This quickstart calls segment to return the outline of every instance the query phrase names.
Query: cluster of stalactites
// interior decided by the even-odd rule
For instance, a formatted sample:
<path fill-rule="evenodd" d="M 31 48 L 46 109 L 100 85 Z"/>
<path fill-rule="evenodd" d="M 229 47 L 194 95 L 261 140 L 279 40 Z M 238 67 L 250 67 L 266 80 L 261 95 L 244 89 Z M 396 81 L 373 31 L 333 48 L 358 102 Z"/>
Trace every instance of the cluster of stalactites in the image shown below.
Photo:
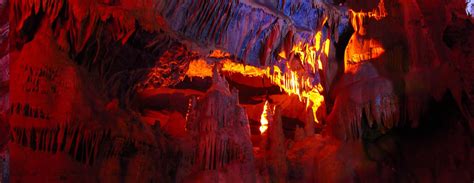
<path fill-rule="evenodd" d="M 11 20 L 12 26 L 15 26 L 15 37 L 21 38 L 20 30 L 24 29 L 29 19 L 40 14 L 44 13 L 43 21 L 46 21 L 46 24 L 56 26 L 51 26 L 59 46 L 66 50 L 73 50 L 74 54 L 80 52 L 91 38 L 104 31 L 100 23 L 110 22 L 113 28 L 112 37 L 117 41 L 125 43 L 136 30 L 136 23 L 146 30 L 151 32 L 159 30 L 159 23 L 151 23 L 159 19 L 156 14 L 150 13 L 153 11 L 151 1 L 140 3 L 134 3 L 135 7 L 123 8 L 112 6 L 108 6 L 107 3 L 100 3 L 100 1 L 90 0 L 30 0 L 26 1 L 20 0 L 11 0 Z"/>
<path fill-rule="evenodd" d="M 339 41 L 339 33 L 340 33 L 338 29 L 340 25 L 344 23 L 343 19 L 347 18 L 348 16 L 347 11 L 342 11 L 339 7 L 326 4 L 326 2 L 322 1 L 313 1 L 313 6 L 321 8 L 325 10 L 323 18 L 324 17 L 321 22 L 322 22 L 320 29 L 322 26 L 327 25 L 329 34 L 334 36 L 334 41 L 337 42 Z"/>
<path fill-rule="evenodd" d="M 334 122 L 338 123 L 343 128 L 339 130 L 341 130 L 343 139 L 349 140 L 352 139 L 360 139 L 363 135 L 364 129 L 373 128 L 377 129 L 382 134 L 395 127 L 399 126 L 400 119 L 399 98 L 392 95 L 388 96 L 376 96 L 375 100 L 370 100 L 363 104 L 355 103 L 351 101 L 346 101 L 342 106 L 338 106 L 337 112 L 331 115 L 337 119 Z M 368 127 L 364 127 L 365 124 Z"/>
<path fill-rule="evenodd" d="M 384 0 L 380 0 L 378 5 L 377 8 L 373 9 L 372 11 L 366 12 L 356 12 L 352 10 L 349 10 L 350 14 L 351 23 L 356 33 L 360 34 L 361 35 L 365 35 L 366 33 L 365 27 L 362 25 L 364 25 L 364 21 L 368 21 L 365 19 L 374 19 L 378 21 L 386 17 L 388 14 L 385 8 L 385 5 Z"/>
<path fill-rule="evenodd" d="M 229 59 L 223 59 L 219 62 L 222 66 L 221 71 L 228 73 L 239 73 L 245 76 L 252 77 L 264 77 L 269 79 L 274 84 L 280 87 L 280 89 L 289 95 L 297 95 L 301 101 L 305 102 L 309 108 L 313 111 L 315 121 L 319 122 L 316 117 L 316 112 L 323 103 L 324 99 L 322 94 L 323 90 L 323 86 L 319 80 L 319 74 L 324 68 L 323 64 L 328 62 L 330 47 L 330 39 L 322 40 L 322 32 L 317 32 L 314 37 L 314 43 L 296 43 L 288 54 L 284 51 L 280 52 L 278 63 L 283 63 L 282 66 L 275 65 L 271 66 L 266 66 L 262 68 L 234 62 Z M 204 77 L 211 76 L 211 65 L 206 61 L 202 59 L 198 59 L 191 62 L 188 70 L 186 74 L 190 77 Z M 211 56 L 215 57 L 214 51 Z"/>
<path fill-rule="evenodd" d="M 153 145 L 149 142 L 144 141 L 128 136 L 123 136 L 116 133 L 109 129 L 101 129 L 94 130 L 86 129 L 84 126 L 70 124 L 56 125 L 55 127 L 45 128 L 38 128 L 32 127 L 28 128 L 22 127 L 12 127 L 12 142 L 29 148 L 35 151 L 45 152 L 54 154 L 59 152 L 68 154 L 74 159 L 79 162 L 90 165 L 94 165 L 96 163 L 110 158 L 114 158 L 122 156 L 131 148 L 139 149 L 139 153 L 146 153 L 150 152 L 157 153 L 155 145 Z"/>

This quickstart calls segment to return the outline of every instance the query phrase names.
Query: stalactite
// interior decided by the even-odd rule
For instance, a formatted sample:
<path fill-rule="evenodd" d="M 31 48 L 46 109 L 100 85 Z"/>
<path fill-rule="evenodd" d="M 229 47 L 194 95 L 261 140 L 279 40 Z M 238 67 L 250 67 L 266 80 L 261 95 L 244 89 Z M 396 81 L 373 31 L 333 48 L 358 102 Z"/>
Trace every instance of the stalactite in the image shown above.
<path fill-rule="evenodd" d="M 101 27 L 99 22 L 104 23 L 112 19 L 112 25 L 116 31 L 112 32 L 112 36 L 115 40 L 125 44 L 130 37 L 137 29 L 135 22 L 138 22 L 140 26 L 151 32 L 158 31 L 158 26 L 148 25 L 156 19 L 158 15 L 147 12 L 139 12 L 145 10 L 139 6 L 148 7 L 153 7 L 151 0 L 146 3 L 137 3 L 136 5 L 138 10 L 128 9 L 130 10 L 108 8 L 101 6 L 98 2 L 90 0 L 82 1 L 74 0 L 70 1 L 62 0 L 39 0 L 23 1 L 13 0 L 11 3 L 12 19 L 16 26 L 16 30 L 20 31 L 28 19 L 39 14 L 44 12 L 50 24 L 57 22 L 62 22 L 63 27 L 53 29 L 58 39 L 58 45 L 61 45 L 66 50 L 72 49 L 77 53 L 83 50 L 87 42 L 98 32 L 97 30 Z"/>
<path fill-rule="evenodd" d="M 362 103 L 358 103 L 352 100 L 342 97 L 336 100 L 334 112 L 330 114 L 331 121 L 333 121 L 342 127 L 344 139 L 358 139 L 362 137 L 363 132 L 362 123 L 365 119 L 370 129 L 376 127 L 382 134 L 393 128 L 404 124 L 399 124 L 401 114 L 399 100 L 400 100 L 397 96 L 391 95 L 384 96 L 378 95 L 373 98 L 367 100 Z M 338 103 L 342 101 L 346 102 L 343 105 Z"/>
<path fill-rule="evenodd" d="M 80 126 L 59 125 L 54 128 L 37 128 L 33 127 L 29 128 L 15 127 L 12 130 L 12 141 L 17 144 L 31 148 L 32 150 L 46 152 L 55 154 L 60 152 L 68 154 L 78 161 L 92 166 L 97 161 L 102 161 L 106 159 L 123 156 L 123 153 L 127 151 L 132 147 L 140 150 L 140 153 L 145 153 L 149 151 L 155 151 L 157 148 L 147 142 L 137 140 L 130 137 L 123 137 L 112 134 L 110 129 L 94 130 L 88 130 Z"/>
<path fill-rule="evenodd" d="M 277 7 L 276 2 L 270 2 L 260 3 L 252 1 L 215 1 L 179 3 L 174 1 L 165 0 L 158 4 L 157 9 L 163 16 L 173 30 L 182 34 L 186 37 L 202 44 L 209 48 L 219 47 L 233 55 L 245 63 L 257 66 L 262 66 L 273 65 L 278 63 L 274 57 L 278 52 L 283 52 L 289 53 L 290 45 L 299 41 L 309 41 L 313 35 L 311 32 L 321 31 L 326 24 L 328 28 L 328 35 L 333 35 L 337 41 L 340 24 L 349 16 L 345 12 L 333 7 L 326 2 L 318 1 L 286 1 L 282 7 Z M 175 11 L 177 9 L 186 9 L 193 13 L 187 13 Z M 282 47 L 283 43 L 288 45 Z M 253 27 L 251 30 L 247 27 Z"/>

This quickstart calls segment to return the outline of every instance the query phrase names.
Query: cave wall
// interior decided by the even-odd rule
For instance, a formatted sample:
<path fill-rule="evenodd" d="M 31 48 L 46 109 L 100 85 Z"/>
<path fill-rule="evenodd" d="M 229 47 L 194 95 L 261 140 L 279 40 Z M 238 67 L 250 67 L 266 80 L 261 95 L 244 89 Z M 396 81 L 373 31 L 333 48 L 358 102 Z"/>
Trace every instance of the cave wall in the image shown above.
<path fill-rule="evenodd" d="M 1 98 L 0 117 L 1 115 L 0 130 L 0 177 L 0 181 L 8 181 L 9 173 L 9 152 L 7 147 L 9 134 L 9 126 L 7 114 L 9 99 L 8 95 L 9 79 L 9 44 L 8 40 L 9 28 L 8 16 L 9 18 L 8 6 L 7 1 L 2 0 L 0 3 L 0 58 L 1 75 L 0 77 L 1 83 L 1 90 L 0 94 Z"/>

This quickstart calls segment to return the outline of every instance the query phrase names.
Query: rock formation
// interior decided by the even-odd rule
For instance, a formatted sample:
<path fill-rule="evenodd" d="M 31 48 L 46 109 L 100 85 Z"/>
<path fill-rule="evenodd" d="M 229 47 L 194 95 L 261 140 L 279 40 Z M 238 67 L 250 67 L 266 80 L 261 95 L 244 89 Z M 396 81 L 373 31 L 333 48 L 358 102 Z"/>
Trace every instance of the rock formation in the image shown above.
<path fill-rule="evenodd" d="M 287 149 L 284 136 L 282 127 L 281 110 L 278 106 L 274 107 L 270 107 L 268 118 L 269 120 L 269 124 L 268 131 L 263 134 L 264 140 L 261 146 L 264 152 L 263 157 L 265 164 L 266 171 L 268 172 L 266 181 L 275 182 L 284 182 L 288 173 L 286 154 Z"/>
<path fill-rule="evenodd" d="M 256 182 L 254 160 L 250 138 L 250 133 L 249 124 L 245 110 L 239 105 L 238 92 L 236 89 L 230 90 L 227 82 L 217 71 L 216 65 L 213 72 L 212 85 L 203 97 L 198 99 L 192 98 L 190 102 L 190 107 L 187 115 L 186 132 L 188 136 L 184 142 L 180 144 L 183 155 L 178 170 L 178 182 Z"/>

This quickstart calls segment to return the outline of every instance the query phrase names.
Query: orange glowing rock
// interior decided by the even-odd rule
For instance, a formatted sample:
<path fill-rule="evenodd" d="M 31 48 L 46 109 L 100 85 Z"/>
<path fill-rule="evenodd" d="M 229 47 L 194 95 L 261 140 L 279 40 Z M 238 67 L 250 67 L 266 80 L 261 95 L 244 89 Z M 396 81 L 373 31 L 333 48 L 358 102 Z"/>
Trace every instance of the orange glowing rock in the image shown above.
<path fill-rule="evenodd" d="M 280 87 L 280 89 L 289 95 L 297 95 L 301 101 L 306 103 L 307 107 L 313 111 L 315 121 L 319 122 L 316 116 L 317 109 L 323 104 L 324 98 L 321 93 L 323 90 L 321 83 L 313 84 L 314 75 L 319 74 L 319 70 L 323 70 L 323 63 L 327 63 L 331 43 L 330 39 L 322 40 L 322 32 L 320 31 L 315 34 L 313 43 L 305 43 L 301 42 L 294 44 L 289 54 L 283 50 L 278 54 L 279 58 L 278 63 L 285 62 L 284 69 L 277 66 L 266 66 L 262 68 L 234 62 L 228 58 L 229 54 L 219 50 L 215 50 L 208 56 L 211 58 L 220 58 L 221 71 L 230 74 L 235 73 L 239 73 L 245 76 L 252 77 L 264 77 L 269 78 L 272 83 Z M 187 73 L 187 77 L 208 77 L 212 76 L 212 68 L 205 60 L 195 60 L 190 63 Z M 297 57 L 302 69 L 298 66 L 295 67 L 289 63 L 295 63 Z"/>
<path fill-rule="evenodd" d="M 330 40 L 328 39 L 327 38 L 324 44 L 324 53 L 327 57 L 329 54 L 330 44 Z"/>
<path fill-rule="evenodd" d="M 312 70 L 312 74 L 316 73 L 316 68 L 322 70 L 321 55 L 321 54 L 325 53 L 327 59 L 328 54 L 329 56 L 330 41 L 331 40 L 327 39 L 323 42 L 320 40 L 322 39 L 322 35 L 321 31 L 320 31 L 315 34 L 314 39 L 314 45 L 311 45 L 307 43 L 304 43 L 304 44 L 300 42 L 294 45 L 291 51 L 294 55 L 298 56 L 300 60 L 302 65 L 308 65 Z"/>
<path fill-rule="evenodd" d="M 320 47 L 321 39 L 322 34 L 320 30 L 315 36 L 315 46 L 317 51 L 319 51 Z"/>
<path fill-rule="evenodd" d="M 212 68 L 205 60 L 199 59 L 200 60 L 195 60 L 190 62 L 186 75 L 189 77 L 198 77 L 202 78 L 207 77 L 212 77 Z"/>
<path fill-rule="evenodd" d="M 350 43 L 347 47 L 345 53 L 345 71 L 349 71 L 351 69 L 351 65 L 352 65 L 380 57 L 385 51 L 383 47 L 379 42 L 379 41 L 372 39 L 360 39 L 357 35 L 353 35 L 352 39 L 351 37 Z"/>
<path fill-rule="evenodd" d="M 284 74 L 278 66 L 267 67 L 263 68 L 264 69 L 252 66 L 247 66 L 243 64 L 233 62 L 229 60 L 226 60 L 221 63 L 223 63 L 222 71 L 232 73 L 239 73 L 245 76 L 256 77 L 266 77 L 270 79 L 272 83 L 280 87 L 280 89 L 289 95 L 297 95 L 301 101 L 306 102 L 307 106 L 312 108 L 313 112 L 314 118 L 316 122 L 319 122 L 316 117 L 316 112 L 318 108 L 323 104 L 324 98 L 320 93 L 323 89 L 321 84 L 314 85 L 310 82 L 312 78 L 311 78 L 296 71 L 292 71 L 287 64 L 285 70 L 289 70 L 286 72 Z M 274 68 L 272 72 L 270 68 Z"/>
<path fill-rule="evenodd" d="M 282 72 L 278 66 L 269 66 L 262 68 L 257 67 L 234 62 L 228 59 L 220 61 L 222 65 L 221 71 L 231 74 L 234 73 L 239 73 L 245 76 L 252 77 L 265 77 L 270 79 L 272 83 L 280 87 L 280 89 L 289 95 L 297 95 L 301 101 L 306 102 L 307 106 L 313 110 L 315 121 L 318 122 L 316 115 L 316 111 L 321 106 L 324 99 L 320 92 L 324 91 L 320 83 L 315 85 L 312 84 L 312 78 L 299 72 L 291 70 L 291 69 L 287 63 L 285 69 L 288 72 Z M 196 60 L 191 62 L 187 74 L 190 77 L 210 77 L 212 73 L 211 65 L 202 60 Z"/>
<path fill-rule="evenodd" d="M 369 12 L 356 12 L 350 9 L 351 17 L 351 21 L 353 28 L 357 32 L 353 34 L 345 51 L 344 65 L 344 69 L 345 73 L 355 73 L 358 69 L 358 64 L 367 61 L 380 57 L 385 51 L 382 45 L 379 41 L 375 39 L 361 37 L 366 34 L 364 26 L 364 22 L 366 18 L 372 18 L 378 21 L 387 16 L 387 13 L 384 4 L 384 0 L 380 0 L 377 8 Z"/>
<path fill-rule="evenodd" d="M 230 53 L 222 51 L 223 50 L 213 50 L 209 56 L 211 58 L 226 58 L 231 56 Z"/>
<path fill-rule="evenodd" d="M 372 18 L 378 21 L 384 18 L 388 15 L 386 9 L 385 10 L 384 0 L 380 0 L 377 9 L 375 9 L 369 12 L 356 12 L 351 9 L 350 11 L 349 9 L 351 20 L 351 24 L 353 25 L 355 32 L 356 32 L 361 35 L 366 35 L 365 28 L 362 26 L 364 22 L 364 19 L 368 18 Z"/>
<path fill-rule="evenodd" d="M 286 52 L 284 50 L 282 51 L 278 54 L 281 58 L 286 59 L 287 59 Z"/>
<path fill-rule="evenodd" d="M 261 116 L 261 117 L 260 121 L 261 125 L 259 129 L 262 135 L 268 128 L 268 123 L 269 125 L 268 119 L 271 118 L 272 114 L 272 109 L 270 109 L 268 101 L 265 101 L 265 102 Z"/>

